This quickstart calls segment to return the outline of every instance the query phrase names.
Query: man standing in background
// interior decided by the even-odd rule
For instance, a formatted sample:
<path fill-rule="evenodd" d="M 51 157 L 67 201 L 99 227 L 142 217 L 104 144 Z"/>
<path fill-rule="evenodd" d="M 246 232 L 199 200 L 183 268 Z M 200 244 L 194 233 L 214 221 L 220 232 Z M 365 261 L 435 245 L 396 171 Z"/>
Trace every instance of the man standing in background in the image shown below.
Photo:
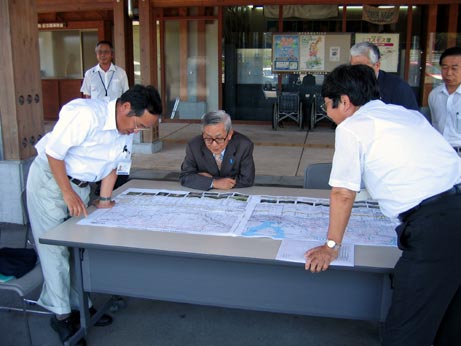
<path fill-rule="evenodd" d="M 84 94 L 85 98 L 101 99 L 108 101 L 114 100 L 121 96 L 126 91 L 129 89 L 127 76 L 125 70 L 117 66 L 112 63 L 114 51 L 112 44 L 108 41 L 101 41 L 97 43 L 95 50 L 98 64 L 85 72 L 83 83 L 80 91 Z"/>
<path fill-rule="evenodd" d="M 83 93 L 85 98 L 97 99 L 104 100 L 108 102 L 119 98 L 123 93 L 129 89 L 127 76 L 125 70 L 117 66 L 112 63 L 114 51 L 111 41 L 99 41 L 96 46 L 95 51 L 98 64 L 85 72 L 83 83 L 80 91 Z M 118 175 L 115 187 L 115 189 L 127 182 L 129 175 Z M 133 135 L 126 137 L 126 145 L 127 151 L 132 152 Z M 96 195 L 99 195 L 100 186 L 100 182 L 97 182 L 95 190 Z"/>
<path fill-rule="evenodd" d="M 431 113 L 432 121 L 433 126 L 439 131 L 455 150 L 458 154 L 461 153 L 461 47 L 452 47 L 445 50 L 440 57 L 440 64 L 443 83 L 432 90 L 429 96 L 429 105 Z"/>
<path fill-rule="evenodd" d="M 393 104 L 400 105 L 408 109 L 419 110 L 415 95 L 409 85 L 399 77 L 390 73 L 388 73 L 380 69 L 381 64 L 380 59 L 381 57 L 379 49 L 377 46 L 369 42 L 360 42 L 352 46 L 350 50 L 350 62 L 352 65 L 361 64 L 367 65 L 374 70 L 378 81 L 381 100 L 387 104 Z"/>

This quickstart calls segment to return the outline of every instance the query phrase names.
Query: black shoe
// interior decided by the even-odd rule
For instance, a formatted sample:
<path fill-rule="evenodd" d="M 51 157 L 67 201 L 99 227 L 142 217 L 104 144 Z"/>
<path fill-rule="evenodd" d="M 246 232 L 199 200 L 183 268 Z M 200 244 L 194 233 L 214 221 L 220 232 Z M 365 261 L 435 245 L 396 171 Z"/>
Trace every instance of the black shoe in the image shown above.
<path fill-rule="evenodd" d="M 113 319 L 110 315 L 106 314 L 103 314 L 95 324 L 95 326 L 103 327 L 112 324 L 113 320 Z M 97 310 L 92 306 L 89 310 L 91 316 L 94 316 L 97 312 Z"/>
<path fill-rule="evenodd" d="M 69 317 L 68 318 L 63 320 L 58 320 L 54 315 L 50 320 L 50 324 L 53 330 L 55 330 L 58 334 L 60 339 L 63 343 L 76 332 L 78 328 L 77 328 L 73 322 L 73 318 Z"/>
<path fill-rule="evenodd" d="M 95 324 L 95 326 L 97 326 L 101 327 L 110 325 L 113 321 L 113 319 L 110 315 L 106 314 L 103 314 L 100 318 Z M 80 323 L 80 311 L 76 310 L 72 310 L 72 320 L 79 325 Z M 97 312 L 97 311 L 93 306 L 89 308 L 90 316 L 90 317 L 94 316 Z"/>

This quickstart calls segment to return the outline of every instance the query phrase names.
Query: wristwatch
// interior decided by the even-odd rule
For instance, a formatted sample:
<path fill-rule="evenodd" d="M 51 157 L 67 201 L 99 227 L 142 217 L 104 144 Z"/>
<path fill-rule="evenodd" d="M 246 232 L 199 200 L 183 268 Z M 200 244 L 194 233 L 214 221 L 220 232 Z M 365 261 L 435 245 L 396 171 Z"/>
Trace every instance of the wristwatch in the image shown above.
<path fill-rule="evenodd" d="M 341 244 L 337 244 L 334 240 L 328 239 L 326 243 L 327 247 L 331 249 L 338 250 L 341 246 Z"/>

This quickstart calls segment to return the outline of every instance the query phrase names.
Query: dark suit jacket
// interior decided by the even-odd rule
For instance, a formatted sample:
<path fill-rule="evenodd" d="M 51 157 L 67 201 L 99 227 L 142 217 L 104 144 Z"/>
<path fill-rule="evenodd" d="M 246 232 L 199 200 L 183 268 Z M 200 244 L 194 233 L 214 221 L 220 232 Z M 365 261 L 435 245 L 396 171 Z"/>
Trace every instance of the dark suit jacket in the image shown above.
<path fill-rule="evenodd" d="M 400 105 L 408 109 L 419 110 L 419 107 L 414 93 L 408 84 L 398 76 L 388 73 L 380 69 L 378 76 L 378 80 L 380 92 L 381 99 L 384 103 L 389 104 L 393 104 Z"/>
<path fill-rule="evenodd" d="M 206 146 L 201 135 L 195 137 L 186 145 L 186 155 L 181 167 L 180 181 L 183 186 L 203 190 L 209 190 L 213 178 L 205 177 L 197 173 L 206 172 L 210 174 L 215 178 L 221 178 L 228 177 L 236 179 L 236 188 L 247 187 L 254 185 L 255 173 L 255 167 L 253 159 L 253 144 L 249 138 L 235 131 L 226 148 L 220 171 L 218 168 L 212 153 Z"/>

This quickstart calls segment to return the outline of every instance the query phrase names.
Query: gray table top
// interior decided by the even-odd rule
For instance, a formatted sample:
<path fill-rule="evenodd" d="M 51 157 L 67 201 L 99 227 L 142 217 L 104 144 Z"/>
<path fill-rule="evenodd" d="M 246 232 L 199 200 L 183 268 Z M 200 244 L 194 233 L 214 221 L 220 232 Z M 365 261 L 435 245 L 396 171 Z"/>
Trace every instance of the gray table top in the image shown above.
<path fill-rule="evenodd" d="M 76 225 L 80 218 L 74 217 L 46 233 L 39 239 L 41 243 L 84 248 L 97 248 L 118 249 L 122 251 L 151 252 L 167 252 L 182 253 L 186 255 L 211 256 L 228 256 L 245 260 L 275 260 L 281 241 L 267 238 L 254 238 L 188 234 L 138 230 L 133 229 Z M 372 270 L 393 268 L 401 253 L 399 249 L 392 247 L 355 246 L 355 266 Z M 300 196 L 324 198 L 328 197 L 329 191 L 294 188 L 265 187 L 258 186 L 249 188 L 231 190 L 247 194 L 285 196 Z M 131 180 L 120 188 L 115 193 L 120 193 L 129 188 L 158 189 L 195 191 L 184 187 L 177 182 L 141 180 Z M 95 207 L 90 207 L 89 212 L 93 211 Z"/>

